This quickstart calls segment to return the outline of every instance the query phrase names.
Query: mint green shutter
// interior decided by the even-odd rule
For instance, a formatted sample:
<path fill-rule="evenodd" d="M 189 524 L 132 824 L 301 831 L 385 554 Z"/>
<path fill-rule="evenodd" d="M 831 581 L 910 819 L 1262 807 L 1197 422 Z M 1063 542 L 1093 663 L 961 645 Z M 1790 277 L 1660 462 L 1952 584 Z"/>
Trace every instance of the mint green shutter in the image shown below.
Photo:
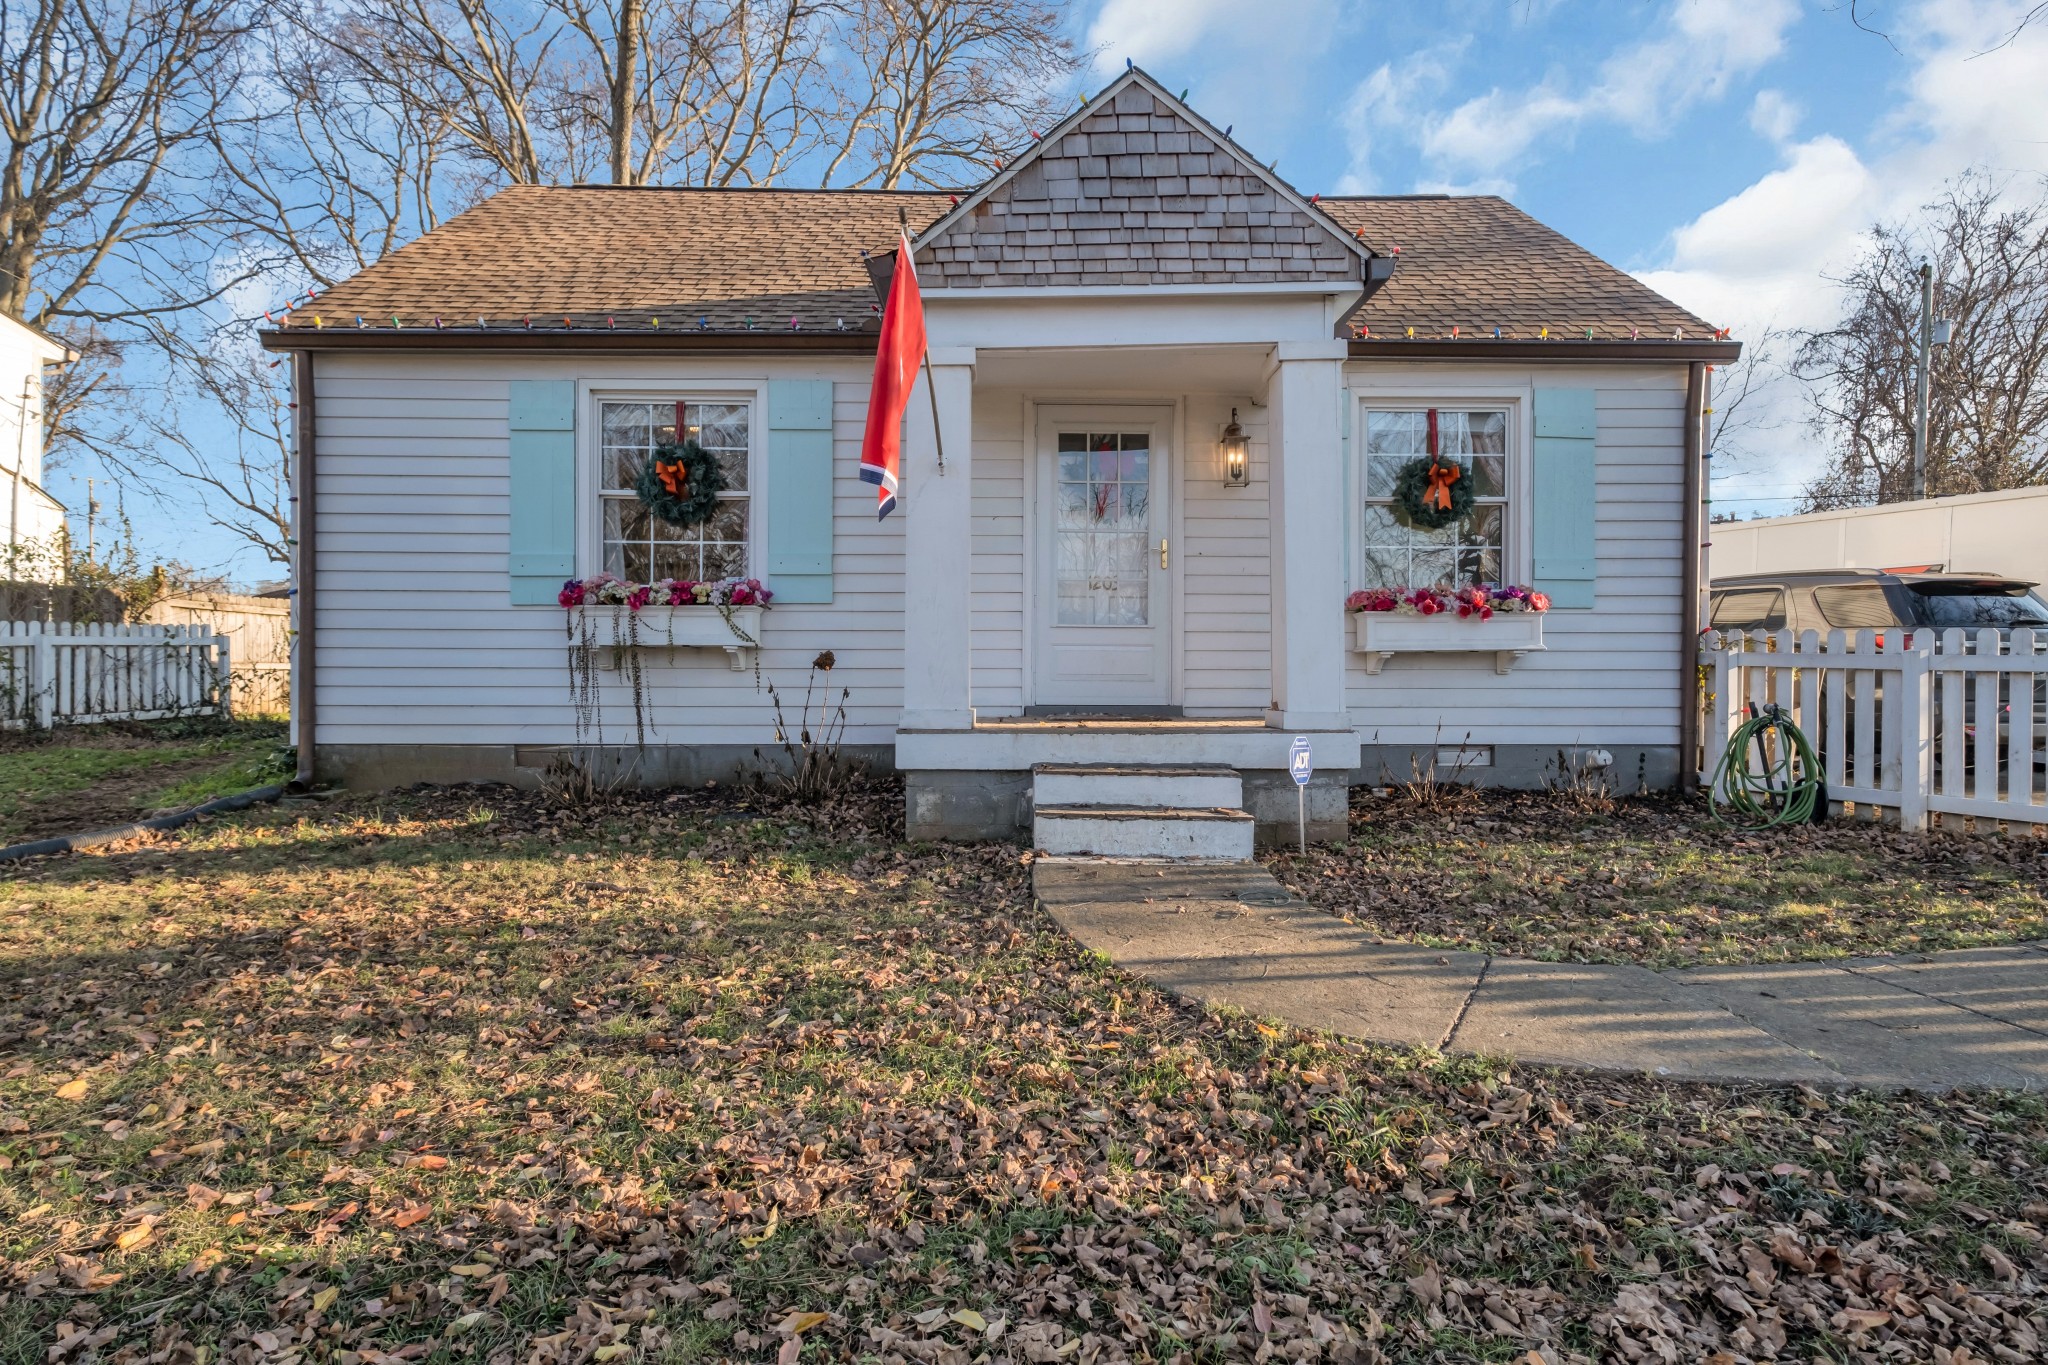
<path fill-rule="evenodd" d="M 573 381 L 517 381 L 510 384 L 508 423 L 510 430 L 510 601 L 516 605 L 554 605 L 564 581 L 574 574 L 576 489 L 575 482 L 575 386 Z"/>
<path fill-rule="evenodd" d="M 772 381 L 767 388 L 768 438 L 765 462 L 768 536 L 767 581 L 779 603 L 825 603 L 833 600 L 833 502 L 832 381 Z"/>
<path fill-rule="evenodd" d="M 1549 595 L 1555 608 L 1591 608 L 1595 603 L 1597 572 L 1596 531 L 1596 395 L 1593 389 L 1539 388 L 1534 391 L 1534 457 L 1531 483 L 1534 586 Z"/>

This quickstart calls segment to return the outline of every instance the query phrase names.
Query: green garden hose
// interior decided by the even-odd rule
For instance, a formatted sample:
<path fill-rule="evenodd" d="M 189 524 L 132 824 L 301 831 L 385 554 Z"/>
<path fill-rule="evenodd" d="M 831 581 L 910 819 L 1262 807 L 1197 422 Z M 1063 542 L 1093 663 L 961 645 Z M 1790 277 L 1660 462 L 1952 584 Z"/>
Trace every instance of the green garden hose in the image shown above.
<path fill-rule="evenodd" d="M 1758 712 L 1752 705 L 1750 717 L 1732 735 L 1715 771 L 1709 791 L 1713 819 L 1724 825 L 1758 830 L 1814 821 L 1825 804 L 1820 762 L 1803 732 L 1775 703 Z M 1758 761 L 1749 760 L 1753 750 Z"/>

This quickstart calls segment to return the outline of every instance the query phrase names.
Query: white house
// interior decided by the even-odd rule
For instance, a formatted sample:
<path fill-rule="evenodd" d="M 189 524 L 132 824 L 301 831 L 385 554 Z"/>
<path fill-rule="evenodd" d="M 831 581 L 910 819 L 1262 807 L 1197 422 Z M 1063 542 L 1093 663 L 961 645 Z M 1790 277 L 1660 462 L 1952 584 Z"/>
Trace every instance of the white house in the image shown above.
<path fill-rule="evenodd" d="M 1677 781 L 1699 591 L 1699 423 L 1707 365 L 1738 353 L 1698 320 L 1495 197 L 1304 197 L 1139 70 L 1131 70 L 979 188 L 947 193 L 511 187 L 295 312 L 265 343 L 294 356 L 301 456 L 299 738 L 303 775 L 355 784 L 486 779 L 528 782 L 567 748 L 597 749 L 653 782 L 724 778 L 772 746 L 755 665 L 789 691 L 821 650 L 835 653 L 832 689 L 849 688 L 850 742 L 906 775 L 912 834 L 973 837 L 1023 826 L 1048 768 L 1219 768 L 1263 827 L 1293 829 L 1292 738 L 1310 740 L 1314 831 L 1341 829 L 1347 783 L 1402 778 L 1443 749 L 1489 780 L 1533 784 L 1564 754 L 1606 751 L 1624 787 Z M 633 579 L 757 576 L 776 594 L 769 608 L 647 607 L 638 616 L 649 734 L 635 735 L 628 669 L 597 672 L 602 745 L 572 695 L 562 584 L 603 570 Z M 891 268 L 899 220 L 908 221 L 931 337 L 929 377 L 910 398 L 900 510 L 882 521 L 857 469 L 878 328 L 874 276 Z M 632 480 L 677 421 L 720 458 L 730 485 L 710 520 L 679 530 L 645 514 Z M 1349 591 L 1476 582 L 1534 584 L 1552 608 L 1480 621 L 1345 611 Z M 1474 504 L 1448 528 L 1419 530 L 1394 481 L 1431 449 L 1440 468 L 1454 461 Z"/>
<path fill-rule="evenodd" d="M 65 525 L 65 507 L 42 486 L 45 434 L 43 394 L 45 368 L 72 360 L 75 354 L 61 341 L 28 324 L 0 314 L 0 481 L 0 496 L 5 498 L 7 556 L 0 563 L 0 578 L 13 577 L 30 581 L 57 581 L 61 576 L 61 543 Z"/>

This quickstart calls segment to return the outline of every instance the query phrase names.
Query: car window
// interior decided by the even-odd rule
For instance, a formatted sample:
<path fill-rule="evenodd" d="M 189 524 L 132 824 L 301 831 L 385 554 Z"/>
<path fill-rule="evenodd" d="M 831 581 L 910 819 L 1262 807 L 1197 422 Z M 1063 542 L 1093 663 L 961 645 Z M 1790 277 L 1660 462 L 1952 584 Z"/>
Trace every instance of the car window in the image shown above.
<path fill-rule="evenodd" d="M 2048 627 L 2048 606 L 2021 584 L 1944 582 L 1909 584 L 1911 601 L 1919 624 L 1935 627 L 1987 628 Z"/>
<path fill-rule="evenodd" d="M 1821 586 L 1814 589 L 1815 603 L 1823 619 L 1832 627 L 1845 630 L 1882 629 L 1902 624 L 1880 584 L 1862 584 Z"/>
<path fill-rule="evenodd" d="M 1786 626 L 1784 592 L 1777 588 L 1743 588 L 1713 593 L 1711 600 L 1710 623 L 1715 630 L 1780 630 Z"/>

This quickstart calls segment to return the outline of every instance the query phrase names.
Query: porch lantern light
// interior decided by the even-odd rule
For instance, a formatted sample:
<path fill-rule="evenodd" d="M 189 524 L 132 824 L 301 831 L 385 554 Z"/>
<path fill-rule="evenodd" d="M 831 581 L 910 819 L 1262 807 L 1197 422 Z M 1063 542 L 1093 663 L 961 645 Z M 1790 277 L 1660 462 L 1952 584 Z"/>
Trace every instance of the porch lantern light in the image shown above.
<path fill-rule="evenodd" d="M 1233 407 L 1230 420 L 1221 433 L 1220 446 L 1224 469 L 1224 487 L 1243 488 L 1249 485 L 1248 444 L 1244 431 L 1239 422 L 1237 409 Z"/>

